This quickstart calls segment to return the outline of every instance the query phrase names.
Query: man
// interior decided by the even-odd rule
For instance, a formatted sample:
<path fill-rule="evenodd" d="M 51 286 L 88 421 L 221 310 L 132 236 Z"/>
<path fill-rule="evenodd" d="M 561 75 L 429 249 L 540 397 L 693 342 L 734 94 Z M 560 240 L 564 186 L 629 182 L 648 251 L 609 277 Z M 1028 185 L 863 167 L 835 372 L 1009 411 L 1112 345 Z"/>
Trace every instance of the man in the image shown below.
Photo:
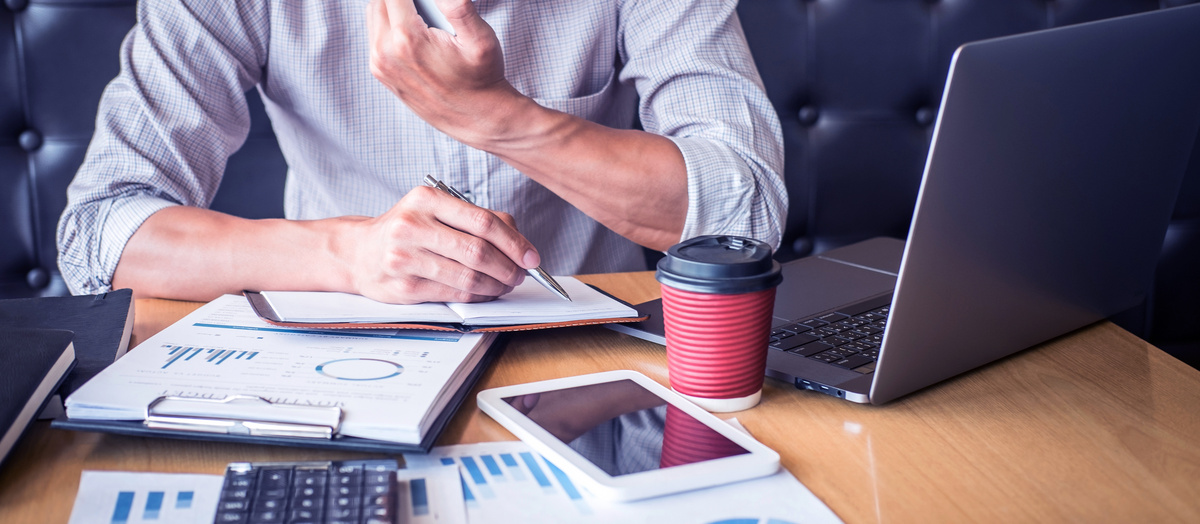
<path fill-rule="evenodd" d="M 778 244 L 786 210 L 779 123 L 761 87 L 730 0 L 715 2 L 438 0 L 457 35 L 426 27 L 410 0 L 202 2 L 139 2 L 137 24 L 121 46 L 121 72 L 105 91 L 88 155 L 68 192 L 69 202 L 59 226 L 60 267 L 73 293 L 90 293 L 130 286 L 140 295 L 199 300 L 246 289 L 337 290 L 397 303 L 489 300 L 521 283 L 525 269 L 541 265 L 553 275 L 643 269 L 639 245 L 662 250 L 684 238 L 713 233 L 741 234 Z M 285 198 L 286 220 L 246 220 L 207 210 L 228 159 L 244 140 L 250 123 L 243 92 L 253 86 L 261 92 L 289 169 Z M 468 194 L 478 208 L 420 185 L 427 172 Z M 638 116 L 645 131 L 632 129 Z"/>

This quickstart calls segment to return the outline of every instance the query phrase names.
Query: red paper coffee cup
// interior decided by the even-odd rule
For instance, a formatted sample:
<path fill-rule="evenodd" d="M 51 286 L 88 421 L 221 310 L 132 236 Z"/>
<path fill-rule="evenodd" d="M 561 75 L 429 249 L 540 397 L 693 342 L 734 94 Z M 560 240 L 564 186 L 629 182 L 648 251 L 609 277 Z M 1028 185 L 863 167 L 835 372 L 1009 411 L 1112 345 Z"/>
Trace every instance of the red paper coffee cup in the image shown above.
<path fill-rule="evenodd" d="M 776 287 L 782 279 L 780 265 L 771 258 L 771 247 L 757 240 L 732 236 L 703 236 L 685 241 L 672 247 L 658 265 L 656 277 L 661 284 L 670 386 L 677 392 L 710 411 L 728 412 L 746 409 L 757 404 L 761 396 Z"/>

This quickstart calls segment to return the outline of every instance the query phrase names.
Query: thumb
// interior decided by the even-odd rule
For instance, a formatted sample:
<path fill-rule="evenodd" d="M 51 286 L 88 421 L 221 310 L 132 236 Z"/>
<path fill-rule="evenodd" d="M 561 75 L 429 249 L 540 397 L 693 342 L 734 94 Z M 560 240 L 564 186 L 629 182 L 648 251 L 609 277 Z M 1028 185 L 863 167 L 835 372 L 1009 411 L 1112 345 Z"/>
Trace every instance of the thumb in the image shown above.
<path fill-rule="evenodd" d="M 472 0 L 436 0 L 437 6 L 454 30 L 458 38 L 473 41 L 481 39 L 495 39 L 494 32 L 479 14 Z"/>

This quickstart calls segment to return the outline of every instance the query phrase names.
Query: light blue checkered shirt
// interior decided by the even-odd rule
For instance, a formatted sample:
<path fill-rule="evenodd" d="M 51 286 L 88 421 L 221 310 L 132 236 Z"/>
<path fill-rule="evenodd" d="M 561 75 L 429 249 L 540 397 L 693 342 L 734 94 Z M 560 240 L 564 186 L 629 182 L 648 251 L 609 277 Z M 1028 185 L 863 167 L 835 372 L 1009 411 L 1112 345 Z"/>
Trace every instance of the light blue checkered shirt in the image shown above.
<path fill-rule="evenodd" d="M 258 87 L 289 168 L 285 191 L 285 216 L 294 219 L 383 214 L 429 173 L 468 193 L 477 205 L 510 213 L 541 254 L 544 268 L 557 275 L 645 269 L 641 250 L 492 155 L 460 144 L 418 118 L 369 73 L 365 0 L 184 1 L 139 1 L 138 22 L 121 46 L 121 73 L 104 91 L 93 139 L 82 167 L 68 190 L 69 201 L 58 228 L 59 266 L 73 293 L 106 292 L 125 243 L 149 215 L 170 205 L 209 206 L 229 157 L 245 140 L 250 123 L 244 91 Z M 788 205 L 782 174 L 783 156 L 779 121 L 763 90 L 731 0 L 477 0 L 476 6 L 502 42 L 508 79 L 517 89 L 546 106 L 616 128 L 631 128 L 639 118 L 644 130 L 671 138 L 682 152 L 688 172 L 688 211 L 682 239 L 717 233 L 750 236 L 778 245 Z"/>

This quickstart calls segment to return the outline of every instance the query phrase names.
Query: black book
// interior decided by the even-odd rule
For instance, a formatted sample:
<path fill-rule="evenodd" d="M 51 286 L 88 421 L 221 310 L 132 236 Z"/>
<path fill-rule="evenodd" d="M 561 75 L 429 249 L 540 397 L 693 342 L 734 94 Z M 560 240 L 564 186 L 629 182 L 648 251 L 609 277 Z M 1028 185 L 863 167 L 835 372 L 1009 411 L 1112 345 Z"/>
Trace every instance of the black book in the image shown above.
<path fill-rule="evenodd" d="M 0 440 L 0 463 L 4 460 L 28 426 L 62 382 L 76 362 L 72 332 L 62 330 L 6 328 L 0 339 L 0 421 L 4 436 Z"/>
<path fill-rule="evenodd" d="M 121 289 L 110 292 L 94 295 L 25 298 L 0 300 L 0 330 L 6 331 L 16 328 L 60 329 L 75 332 L 73 343 L 78 363 L 57 392 L 60 398 L 59 403 L 88 380 L 127 352 L 133 325 L 133 308 L 132 289 Z"/>

